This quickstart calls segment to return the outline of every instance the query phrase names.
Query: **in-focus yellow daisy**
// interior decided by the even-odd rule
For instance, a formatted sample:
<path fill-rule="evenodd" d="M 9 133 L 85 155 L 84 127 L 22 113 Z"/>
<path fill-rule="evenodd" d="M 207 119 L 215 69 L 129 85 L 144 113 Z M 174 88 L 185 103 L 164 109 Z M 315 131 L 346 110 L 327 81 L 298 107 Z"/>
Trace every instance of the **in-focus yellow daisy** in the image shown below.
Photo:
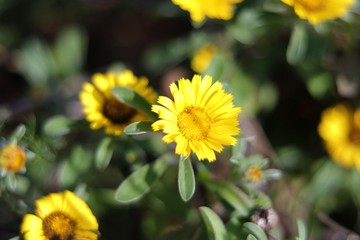
<path fill-rule="evenodd" d="M 132 89 L 144 98 L 151 104 L 155 102 L 157 96 L 153 89 L 148 86 L 148 80 L 144 77 L 137 78 L 129 69 L 117 74 L 113 72 L 109 72 L 106 74 L 96 73 L 92 78 L 92 83 L 85 83 L 81 92 L 80 93 L 80 101 L 84 107 L 84 111 L 87 120 L 91 123 L 90 127 L 93 129 L 105 128 L 106 134 L 119 135 L 123 132 L 124 128 L 131 123 L 149 119 L 144 113 L 140 112 L 133 108 L 118 101 L 112 94 L 112 90 L 117 86 L 127 87 Z"/>
<path fill-rule="evenodd" d="M 191 61 L 191 67 L 195 72 L 200 73 L 204 72 L 209 66 L 217 50 L 217 48 L 212 44 L 207 44 L 205 45 L 197 51 L 195 53 Z"/>
<path fill-rule="evenodd" d="M 355 167 L 360 171 L 360 108 L 358 108 L 354 111 L 345 105 L 340 104 L 330 108 L 326 109 L 322 114 L 320 123 L 318 127 L 318 131 L 321 137 L 324 141 L 326 147 L 331 157 L 338 163 L 346 167 Z"/>
<path fill-rule="evenodd" d="M 354 3 L 354 0 L 282 0 L 284 3 L 293 7 L 296 14 L 299 18 L 308 20 L 311 24 L 315 25 L 322 22 L 334 19 L 340 17 L 346 13 Z"/>
<path fill-rule="evenodd" d="M 94 240 L 98 239 L 98 223 L 91 210 L 83 200 L 70 191 L 66 191 L 62 193 L 54 193 L 37 200 L 35 206 L 35 215 L 31 214 L 26 214 L 23 219 L 21 226 L 21 232 L 25 240 L 80 240 L 85 239 L 90 240 Z"/>
<path fill-rule="evenodd" d="M 174 100 L 164 96 L 159 96 L 158 101 L 159 105 L 153 105 L 151 110 L 158 114 L 159 120 L 152 124 L 153 131 L 161 130 L 166 134 L 162 140 L 167 143 L 176 142 L 176 147 L 175 152 L 180 155 L 189 156 L 192 150 L 196 154 L 199 160 L 207 159 L 209 162 L 216 160 L 215 151 L 220 153 L 223 149 L 223 145 L 236 145 L 236 140 L 233 136 L 238 135 L 240 131 L 238 118 L 241 108 L 235 108 L 232 101 L 234 96 L 225 92 L 221 83 L 217 81 L 213 84 L 211 75 L 203 78 L 196 74 L 191 81 L 188 79 L 180 79 L 177 84 L 173 82 L 170 86 L 170 90 Z"/>
<path fill-rule="evenodd" d="M 196 23 L 202 23 L 206 17 L 211 18 L 227 20 L 231 19 L 233 16 L 235 8 L 235 4 L 239 3 L 243 0 L 220 0 L 222 1 L 214 0 L 172 0 L 173 3 L 177 5 L 184 10 L 189 12 L 192 20 Z"/>
<path fill-rule="evenodd" d="M 27 158 L 25 153 L 23 149 L 19 146 L 15 144 L 10 144 L 1 149 L 0 152 L 0 168 L 1 168 L 6 172 L 16 173 L 17 172 L 23 169 L 24 169 L 26 162 Z"/>

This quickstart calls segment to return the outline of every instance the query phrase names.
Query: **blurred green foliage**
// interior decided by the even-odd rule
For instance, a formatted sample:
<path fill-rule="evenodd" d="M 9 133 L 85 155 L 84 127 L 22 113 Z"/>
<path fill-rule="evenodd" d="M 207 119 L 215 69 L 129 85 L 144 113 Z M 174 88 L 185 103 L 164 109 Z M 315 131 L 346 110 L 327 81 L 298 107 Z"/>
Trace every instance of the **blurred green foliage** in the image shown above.
<path fill-rule="evenodd" d="M 279 1 L 244 1 L 236 6 L 235 17 L 229 21 L 209 19 L 201 26 L 192 25 L 188 14 L 167 0 L 147 1 L 76 1 L 58 0 L 29 2 L 22 0 L 2 0 L 0 4 L 0 98 L 1 147 L 14 142 L 24 148 L 29 159 L 24 172 L 0 175 L 0 240 L 18 236 L 23 215 L 34 210 L 34 200 L 50 192 L 72 190 L 86 200 L 99 222 L 102 239 L 291 239 L 330 239 L 335 235 L 360 237 L 360 173 L 354 169 L 343 168 L 330 159 L 316 131 L 322 109 L 340 101 L 356 106 L 359 102 L 359 5 L 358 1 L 346 16 L 314 26 L 296 16 L 291 9 Z M 190 78 L 194 73 L 190 68 L 191 58 L 197 49 L 210 42 L 219 48 L 205 73 L 222 82 L 234 98 L 234 104 L 242 108 L 240 121 L 241 133 L 236 146 L 224 150 L 215 163 L 202 162 L 193 157 L 182 159 L 174 155 L 174 149 L 163 142 L 160 135 L 151 132 L 150 122 L 138 122 L 128 126 L 120 137 L 108 137 L 101 131 L 92 131 L 83 117 L 78 95 L 82 85 L 93 73 L 129 68 L 147 77 L 160 94 L 167 95 L 169 83 L 183 77 Z M 155 118 L 150 105 L 138 94 L 126 88 L 117 88 L 112 91 L 118 100 Z M 246 172 L 252 165 L 262 169 L 262 180 L 254 184 L 246 179 Z M 277 221 L 269 218 L 269 208 L 277 213 Z"/>

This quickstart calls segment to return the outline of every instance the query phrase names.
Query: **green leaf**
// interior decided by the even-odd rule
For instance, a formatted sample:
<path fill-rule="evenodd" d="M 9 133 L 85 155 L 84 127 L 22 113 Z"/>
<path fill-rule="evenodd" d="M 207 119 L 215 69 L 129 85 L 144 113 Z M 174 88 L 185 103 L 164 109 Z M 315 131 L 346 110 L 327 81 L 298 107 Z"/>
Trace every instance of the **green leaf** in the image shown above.
<path fill-rule="evenodd" d="M 227 239 L 227 235 L 225 227 L 222 221 L 216 213 L 209 208 L 204 206 L 199 208 L 202 218 L 205 223 L 205 224 L 208 234 L 210 240 L 225 240 Z"/>
<path fill-rule="evenodd" d="M 14 175 L 13 174 L 15 182 L 14 188 L 10 189 L 15 193 L 21 195 L 23 195 L 27 193 L 31 184 L 29 178 L 26 177 L 22 175 L 18 174 Z"/>
<path fill-rule="evenodd" d="M 307 42 L 308 40 L 306 30 L 306 26 L 303 21 L 298 21 L 295 25 L 293 31 L 291 35 L 289 44 L 287 49 L 286 56 L 289 63 L 293 65 L 298 63 L 303 60 L 304 57 L 307 49 Z"/>
<path fill-rule="evenodd" d="M 255 223 L 249 222 L 245 222 L 243 226 L 252 234 L 259 240 L 268 240 L 267 236 L 266 235 L 262 229 L 257 225 Z"/>
<path fill-rule="evenodd" d="M 78 174 L 69 161 L 64 161 L 60 164 L 59 169 L 59 175 L 58 173 L 59 178 L 59 182 L 63 187 L 67 188 L 71 186 L 76 182 L 78 178 Z"/>
<path fill-rule="evenodd" d="M 226 65 L 224 56 L 220 55 L 221 54 L 216 54 L 211 61 L 210 65 L 208 67 L 204 72 L 203 74 L 205 75 L 209 75 L 213 77 L 213 79 L 221 79 L 222 74 L 223 74 L 225 69 L 225 65 Z"/>
<path fill-rule="evenodd" d="M 115 199 L 120 202 L 125 203 L 129 203 L 137 201 L 151 189 L 151 187 L 156 180 L 158 180 L 165 171 L 168 165 L 168 160 L 170 159 L 170 155 L 164 155 L 151 164 L 147 164 L 142 167 L 134 172 L 127 178 L 122 182 L 118 188 L 115 193 Z"/>
<path fill-rule="evenodd" d="M 44 42 L 36 38 L 34 38 L 27 41 L 20 51 L 19 57 L 16 63 L 21 71 L 25 76 L 32 86 L 39 87 L 45 87 L 48 83 L 51 76 L 53 76 L 55 64 L 53 56 L 47 44 Z"/>
<path fill-rule="evenodd" d="M 74 121 L 66 117 L 61 115 L 57 115 L 57 116 L 52 117 L 46 121 L 44 125 L 43 130 L 45 133 L 46 134 L 50 136 L 61 136 L 66 134 L 70 132 L 70 127 L 73 123 Z"/>
<path fill-rule="evenodd" d="M 98 146 L 95 153 L 95 165 L 98 169 L 103 170 L 107 167 L 112 157 L 114 149 L 112 142 L 112 138 L 108 137 L 107 137 L 103 139 Z"/>
<path fill-rule="evenodd" d="M 223 181 L 212 181 L 205 184 L 211 189 L 211 190 L 215 192 L 222 198 L 237 210 L 238 214 L 242 216 L 247 216 L 251 208 L 252 209 L 254 205 L 254 203 L 250 197 L 233 184 L 229 182 Z"/>
<path fill-rule="evenodd" d="M 80 29 L 75 27 L 71 27 L 66 29 L 62 31 L 56 41 L 55 45 L 53 49 L 54 58 L 56 62 L 56 69 L 58 76 L 70 76 L 80 70 L 84 61 L 85 52 L 87 43 L 86 35 Z"/>
<path fill-rule="evenodd" d="M 296 237 L 296 240 L 306 240 L 307 238 L 306 228 L 302 220 L 300 219 L 297 220 L 298 233 L 298 237 Z"/>
<path fill-rule="evenodd" d="M 76 183 L 77 180 L 84 174 L 88 171 L 91 166 L 93 153 L 85 149 L 82 146 L 78 145 L 73 148 L 69 158 L 62 162 L 59 169 L 59 181 L 64 187 L 68 187 Z"/>
<path fill-rule="evenodd" d="M 252 198 L 257 206 L 260 206 L 264 208 L 271 208 L 272 206 L 272 202 L 270 198 L 264 193 L 258 190 L 254 190 L 254 192 L 252 196 Z"/>
<path fill-rule="evenodd" d="M 16 143 L 22 139 L 26 132 L 26 127 L 22 124 L 16 127 L 16 128 L 9 139 L 9 142 L 12 142 L 16 144 Z"/>
<path fill-rule="evenodd" d="M 311 94 L 313 96 L 317 98 L 323 98 L 327 93 L 331 93 L 331 91 L 334 87 L 334 83 L 337 81 L 334 81 L 332 76 L 329 72 L 325 72 L 325 73 L 316 74 L 316 75 L 310 77 L 306 82 L 307 88 Z"/>
<path fill-rule="evenodd" d="M 236 164 L 240 164 L 240 161 L 242 161 L 247 147 L 249 146 L 250 138 L 248 137 L 239 137 L 238 136 L 236 145 L 232 147 L 232 155 L 230 160 L 234 163 Z"/>
<path fill-rule="evenodd" d="M 15 174 L 7 174 L 5 178 L 5 182 L 7 189 L 13 192 L 16 190 L 17 184 L 17 178 Z"/>
<path fill-rule="evenodd" d="M 144 113 L 150 117 L 156 120 L 157 116 L 154 112 L 151 111 L 151 106 L 141 95 L 129 88 L 125 87 L 117 87 L 112 90 L 113 95 L 120 101 Z"/>
<path fill-rule="evenodd" d="M 267 180 L 277 180 L 282 178 L 282 171 L 278 169 L 268 169 L 263 171 L 263 177 Z"/>
<path fill-rule="evenodd" d="M 249 234 L 246 239 L 247 240 L 257 240 L 257 238 L 251 234 Z"/>
<path fill-rule="evenodd" d="M 183 201 L 188 201 L 193 195 L 195 191 L 195 183 L 196 185 L 195 178 L 193 168 L 192 166 L 190 157 L 180 157 L 179 161 L 178 174 L 178 182 L 179 192 L 181 197 Z"/>
<path fill-rule="evenodd" d="M 161 44 L 158 46 L 151 48 L 145 52 L 144 57 L 144 65 L 154 73 L 159 73 L 163 72 L 167 69 L 170 69 L 177 65 L 187 58 L 187 54 L 188 50 L 190 44 L 195 41 L 189 41 L 182 38 L 177 39 L 173 40 L 166 44 Z"/>
<path fill-rule="evenodd" d="M 263 34 L 265 29 L 265 25 L 260 12 L 256 9 L 244 9 L 241 14 L 237 14 L 236 20 L 234 24 L 230 24 L 227 30 L 228 30 L 232 37 L 243 44 L 248 45 L 254 44 Z"/>
<path fill-rule="evenodd" d="M 140 122 L 135 122 L 130 124 L 124 129 L 124 133 L 128 135 L 138 135 L 143 134 L 147 132 L 152 132 L 152 130 L 151 126 L 153 122 L 151 121 L 138 121 Z"/>
<path fill-rule="evenodd" d="M 16 237 L 13 237 L 7 240 L 20 240 L 20 237 L 18 236 L 14 236 Z"/>

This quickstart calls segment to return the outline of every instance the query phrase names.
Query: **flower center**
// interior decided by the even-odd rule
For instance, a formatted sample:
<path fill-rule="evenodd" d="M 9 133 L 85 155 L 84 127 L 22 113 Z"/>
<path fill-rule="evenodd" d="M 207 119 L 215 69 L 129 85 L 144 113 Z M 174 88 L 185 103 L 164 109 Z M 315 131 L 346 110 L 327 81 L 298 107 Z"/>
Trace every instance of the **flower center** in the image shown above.
<path fill-rule="evenodd" d="M 207 114 L 202 108 L 190 106 L 186 108 L 178 115 L 177 122 L 180 133 L 187 139 L 190 140 L 201 140 L 206 138 L 208 134 L 209 130 L 211 126 L 211 119 Z"/>
<path fill-rule="evenodd" d="M 354 125 L 349 134 L 349 139 L 352 143 L 360 146 L 360 129 L 359 129 L 356 127 Z"/>
<path fill-rule="evenodd" d="M 263 173 L 262 169 L 260 167 L 256 166 L 253 166 L 249 168 L 246 173 L 246 179 L 250 181 L 255 183 L 260 182 L 261 178 L 262 180 Z"/>
<path fill-rule="evenodd" d="M 43 227 L 44 235 L 50 240 L 74 240 L 75 238 L 75 232 L 76 224 L 74 220 L 70 218 L 66 215 L 60 212 L 54 212 L 46 217 L 43 221 Z"/>
<path fill-rule="evenodd" d="M 127 123 L 136 113 L 136 110 L 122 103 L 113 97 L 111 97 L 105 101 L 103 108 L 103 112 L 104 116 L 111 120 L 111 122 L 119 124 L 123 123 Z"/>
<path fill-rule="evenodd" d="M 6 171 L 11 172 L 16 172 L 23 168 L 26 162 L 26 157 L 25 153 L 23 149 L 17 145 L 11 144 L 2 149 L 0 153 L 0 164 Z"/>

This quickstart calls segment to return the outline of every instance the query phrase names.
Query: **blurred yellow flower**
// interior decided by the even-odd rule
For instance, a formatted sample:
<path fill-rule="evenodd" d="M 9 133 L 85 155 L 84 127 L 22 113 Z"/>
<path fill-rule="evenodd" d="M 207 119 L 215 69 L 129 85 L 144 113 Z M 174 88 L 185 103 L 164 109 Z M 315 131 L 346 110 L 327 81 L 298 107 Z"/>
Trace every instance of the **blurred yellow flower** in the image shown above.
<path fill-rule="evenodd" d="M 23 219 L 20 230 L 25 240 L 62 240 L 75 239 L 73 240 L 81 239 L 94 240 L 98 239 L 98 224 L 96 219 L 92 212 L 85 202 L 70 191 L 66 191 L 62 193 L 54 193 L 37 200 L 35 206 L 35 215 L 31 214 L 26 214 Z"/>
<path fill-rule="evenodd" d="M 26 162 L 27 158 L 25 153 L 23 149 L 19 146 L 15 144 L 10 144 L 1 149 L 0 154 L 0 166 L 5 172 L 9 172 L 14 173 L 19 171 L 25 167 Z"/>
<path fill-rule="evenodd" d="M 236 145 L 236 140 L 233 136 L 238 135 L 240 131 L 238 118 L 241 108 L 235 108 L 232 101 L 234 96 L 225 92 L 221 83 L 217 81 L 213 84 L 211 75 L 203 78 L 196 74 L 191 81 L 188 79 L 180 79 L 177 86 L 175 82 L 170 85 L 170 90 L 174 100 L 164 96 L 159 96 L 158 101 L 159 105 L 153 105 L 151 110 L 158 114 L 159 118 L 152 126 L 154 131 L 162 130 L 166 134 L 162 140 L 167 143 L 176 142 L 176 147 L 175 152 L 180 155 L 189 156 L 192 150 L 196 154 L 199 160 L 207 159 L 210 163 L 216 160 L 214 151 L 219 152 L 223 151 L 223 145 Z"/>
<path fill-rule="evenodd" d="M 191 61 L 191 67 L 195 72 L 200 73 L 204 72 L 209 66 L 217 50 L 217 48 L 212 44 L 207 44 L 205 45 L 197 51 L 195 53 Z"/>
<path fill-rule="evenodd" d="M 355 167 L 360 171 L 360 108 L 358 108 L 354 111 L 347 106 L 339 104 L 331 108 L 326 109 L 322 114 L 320 123 L 318 129 L 319 134 L 324 141 L 327 149 L 331 157 L 338 163 L 346 167 Z"/>
<path fill-rule="evenodd" d="M 258 166 L 252 166 L 248 168 L 245 174 L 245 178 L 249 181 L 255 183 L 257 183 L 261 181 L 263 176 L 263 172 L 261 168 Z"/>
<path fill-rule="evenodd" d="M 133 108 L 120 102 L 113 96 L 111 92 L 114 88 L 119 86 L 131 88 L 132 89 L 143 97 L 151 104 L 155 102 L 157 96 L 153 89 L 148 86 L 148 81 L 145 77 L 137 78 L 130 70 L 126 70 L 116 75 L 113 71 L 106 74 L 96 73 L 92 78 L 92 83 L 85 83 L 80 94 L 80 100 L 84 108 L 84 112 L 87 120 L 91 123 L 90 127 L 93 129 L 105 128 L 105 133 L 115 135 L 120 135 L 126 126 L 134 122 L 149 119 L 144 113 L 140 112 Z"/>
<path fill-rule="evenodd" d="M 220 0 L 222 1 L 214 0 L 172 0 L 173 3 L 177 5 L 184 10 L 189 12 L 192 20 L 197 23 L 202 23 L 206 17 L 211 18 L 227 20 L 231 19 L 233 16 L 235 8 L 235 4 L 239 3 L 243 0 Z"/>
<path fill-rule="evenodd" d="M 308 20 L 311 24 L 315 25 L 321 22 L 334 19 L 340 17 L 346 13 L 354 3 L 354 0 L 281 0 L 286 4 L 292 6 L 294 9 L 296 14 L 299 18 Z"/>

